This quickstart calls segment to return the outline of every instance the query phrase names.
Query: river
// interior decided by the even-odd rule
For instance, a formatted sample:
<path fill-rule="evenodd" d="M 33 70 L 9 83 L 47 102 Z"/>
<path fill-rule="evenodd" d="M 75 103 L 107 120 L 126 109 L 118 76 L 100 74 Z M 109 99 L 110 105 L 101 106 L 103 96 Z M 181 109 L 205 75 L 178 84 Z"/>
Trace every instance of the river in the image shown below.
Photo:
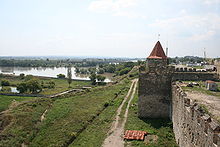
<path fill-rule="evenodd" d="M 10 74 L 19 75 L 22 73 L 26 75 L 42 76 L 45 77 L 57 77 L 58 74 L 63 74 L 67 76 L 67 68 L 65 67 L 0 67 L 0 73 L 6 74 Z M 75 69 L 76 68 L 72 67 L 72 79 L 83 80 L 89 80 L 89 75 L 80 74 L 76 74 Z M 108 74 L 104 74 L 104 75 L 106 78 L 105 82 L 110 82 L 112 77 L 112 75 Z"/>

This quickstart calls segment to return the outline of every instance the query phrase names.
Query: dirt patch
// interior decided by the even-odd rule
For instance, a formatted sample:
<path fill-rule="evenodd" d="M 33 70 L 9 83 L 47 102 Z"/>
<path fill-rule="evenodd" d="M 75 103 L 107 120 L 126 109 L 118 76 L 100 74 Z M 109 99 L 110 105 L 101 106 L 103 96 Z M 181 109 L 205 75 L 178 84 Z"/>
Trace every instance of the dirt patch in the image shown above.
<path fill-rule="evenodd" d="M 145 145 L 146 144 L 156 143 L 158 139 L 158 136 L 156 135 L 149 135 L 145 136 L 144 143 L 145 141 Z"/>
<path fill-rule="evenodd" d="M 186 93 L 189 98 L 196 101 L 200 104 L 204 105 L 213 116 L 213 117 L 219 121 L 220 121 L 220 98 L 216 96 L 209 95 L 195 91 L 187 91 Z"/>

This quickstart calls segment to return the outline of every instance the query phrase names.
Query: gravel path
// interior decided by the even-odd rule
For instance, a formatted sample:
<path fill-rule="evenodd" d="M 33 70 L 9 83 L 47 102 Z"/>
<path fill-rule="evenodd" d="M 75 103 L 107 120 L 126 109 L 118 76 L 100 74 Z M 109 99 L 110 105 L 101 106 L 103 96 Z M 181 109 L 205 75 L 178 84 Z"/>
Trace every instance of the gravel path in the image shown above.
<path fill-rule="evenodd" d="M 105 140 L 102 146 L 105 147 L 124 147 L 123 135 L 124 133 L 124 127 L 127 120 L 128 112 L 129 107 L 132 100 L 134 96 L 136 90 L 137 84 L 138 79 L 134 79 L 136 80 L 133 80 L 129 90 L 121 105 L 119 107 L 116 114 L 115 121 L 114 121 L 110 130 L 108 134 L 109 134 L 107 138 Z M 128 99 L 129 99 L 125 112 L 123 119 L 123 121 L 118 121 L 121 119 L 120 116 L 122 109 L 122 108 Z M 130 100 L 129 98 L 130 95 Z"/>

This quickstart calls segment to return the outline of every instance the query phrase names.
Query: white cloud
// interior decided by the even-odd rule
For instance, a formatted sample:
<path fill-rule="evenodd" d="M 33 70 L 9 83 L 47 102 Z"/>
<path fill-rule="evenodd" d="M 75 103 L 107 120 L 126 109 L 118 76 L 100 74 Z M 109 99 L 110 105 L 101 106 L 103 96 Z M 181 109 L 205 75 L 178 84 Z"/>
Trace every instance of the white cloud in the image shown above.
<path fill-rule="evenodd" d="M 180 36 L 183 34 L 187 34 L 190 40 L 198 41 L 211 39 L 217 32 L 220 32 L 220 16 L 216 14 L 210 13 L 202 16 L 200 15 L 186 15 L 178 17 L 171 18 L 163 20 L 158 20 L 148 26 L 153 27 L 159 30 L 162 30 L 169 34 L 175 34 L 176 36 Z"/>
<path fill-rule="evenodd" d="M 204 0 L 204 4 L 209 4 L 207 5 L 215 4 L 219 4 L 220 2 L 220 0 Z"/>
<path fill-rule="evenodd" d="M 215 31 L 209 30 L 211 31 L 208 31 L 202 34 L 195 34 L 191 37 L 189 39 L 193 41 L 196 41 L 207 40 L 211 38 L 215 35 Z"/>
<path fill-rule="evenodd" d="M 127 9 L 134 7 L 138 5 L 139 0 L 96 0 L 90 3 L 88 10 L 89 9 L 90 11 L 97 12 L 108 13 L 112 13 L 113 16 L 124 16 L 128 17 L 133 18 L 141 17 L 144 18 L 144 16 L 140 15 L 133 11 Z"/>

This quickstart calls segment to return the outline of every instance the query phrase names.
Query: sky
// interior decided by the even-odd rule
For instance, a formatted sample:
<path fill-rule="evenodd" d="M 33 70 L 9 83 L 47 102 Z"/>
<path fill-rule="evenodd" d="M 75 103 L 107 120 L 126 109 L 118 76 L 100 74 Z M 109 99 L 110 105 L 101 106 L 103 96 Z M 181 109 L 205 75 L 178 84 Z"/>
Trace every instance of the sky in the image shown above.
<path fill-rule="evenodd" d="M 179 56 L 202 56 L 206 52 L 207 57 L 220 57 L 220 0 L 18 0 L 0 0 L 0 56 L 94 56 L 117 57 L 129 57 L 146 58 L 150 53 L 157 41 L 160 41 L 164 49 L 168 46 L 168 56 L 172 57 Z"/>

